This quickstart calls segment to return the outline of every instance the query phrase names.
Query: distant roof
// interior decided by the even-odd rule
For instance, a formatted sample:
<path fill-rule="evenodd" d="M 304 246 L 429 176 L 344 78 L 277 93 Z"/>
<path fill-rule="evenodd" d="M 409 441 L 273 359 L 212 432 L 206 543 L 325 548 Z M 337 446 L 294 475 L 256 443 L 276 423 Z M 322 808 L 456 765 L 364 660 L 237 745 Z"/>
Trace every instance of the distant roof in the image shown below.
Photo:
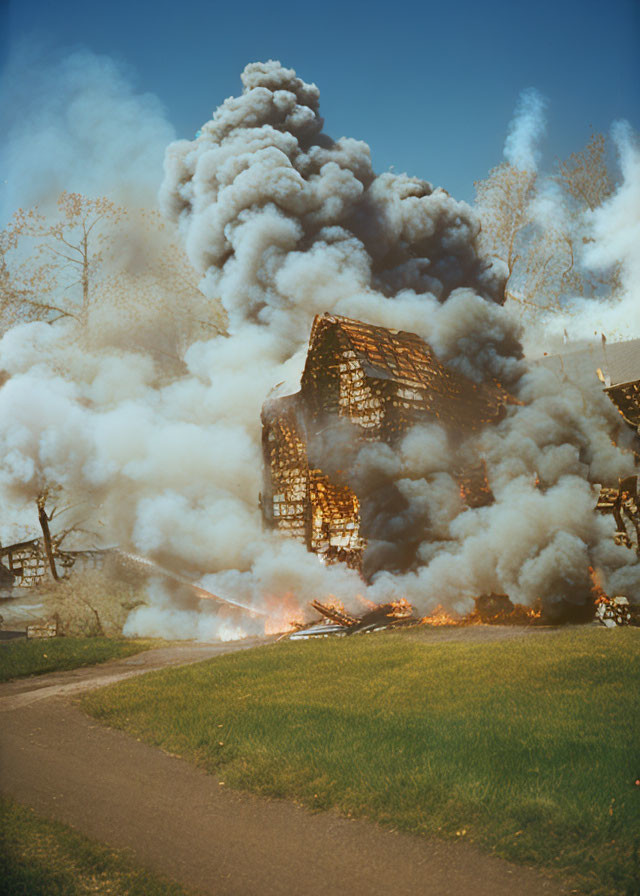
<path fill-rule="evenodd" d="M 623 342 L 603 344 L 603 371 L 611 386 L 633 382 L 640 380 L 640 338 Z"/>
<path fill-rule="evenodd" d="M 386 328 L 331 314 L 316 315 L 310 337 L 310 356 L 328 330 L 334 329 L 347 342 L 367 377 L 380 380 L 391 380 L 424 391 L 424 409 L 448 424 L 473 426 L 496 421 L 502 414 L 503 406 L 511 397 L 498 382 L 477 384 L 463 374 L 439 361 L 430 346 L 415 333 Z"/>
<path fill-rule="evenodd" d="M 596 370 L 601 370 L 607 386 L 614 386 L 640 380 L 640 338 L 621 342 L 603 342 L 599 340 L 575 345 L 568 343 L 563 351 L 535 359 L 534 363 L 553 369 L 558 373 L 577 376 L 588 376 L 596 384 Z"/>

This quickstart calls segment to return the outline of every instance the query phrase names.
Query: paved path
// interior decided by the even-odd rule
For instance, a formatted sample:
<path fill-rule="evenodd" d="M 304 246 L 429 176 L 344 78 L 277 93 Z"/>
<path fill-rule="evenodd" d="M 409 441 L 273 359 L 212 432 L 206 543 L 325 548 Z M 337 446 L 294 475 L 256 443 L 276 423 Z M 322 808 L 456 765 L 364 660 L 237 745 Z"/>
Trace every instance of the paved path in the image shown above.
<path fill-rule="evenodd" d="M 59 696 L 71 696 L 151 671 L 175 665 L 185 665 L 205 660 L 223 654 L 249 648 L 273 641 L 275 637 L 261 637 L 229 642 L 203 643 L 193 642 L 145 651 L 123 659 L 113 660 L 99 665 L 16 680 L 0 684 L 0 713 L 22 707 L 41 700 Z"/>
<path fill-rule="evenodd" d="M 219 780 L 183 761 L 88 719 L 69 698 L 78 692 L 173 663 L 190 662 L 251 645 L 243 641 L 232 644 L 191 646 L 155 651 L 96 667 L 0 685 L 0 789 L 44 815 L 64 821 L 92 837 L 116 847 L 131 847 L 140 862 L 207 896 L 343 896 L 556 896 L 568 892 L 536 871 L 516 866 L 485 854 L 468 844 L 433 841 L 387 831 L 370 822 L 345 820 L 332 813 L 312 813 L 287 801 L 269 800 L 227 790 Z"/>

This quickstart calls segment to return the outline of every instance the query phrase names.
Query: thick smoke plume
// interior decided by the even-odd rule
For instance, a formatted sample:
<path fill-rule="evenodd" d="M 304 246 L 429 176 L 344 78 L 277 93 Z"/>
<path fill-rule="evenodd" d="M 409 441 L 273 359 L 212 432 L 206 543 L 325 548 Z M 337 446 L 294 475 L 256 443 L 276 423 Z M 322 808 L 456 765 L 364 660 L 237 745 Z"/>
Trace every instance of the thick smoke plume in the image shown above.
<path fill-rule="evenodd" d="M 631 456 L 610 443 L 620 417 L 588 389 L 561 383 L 551 370 L 528 370 L 522 359 L 519 327 L 501 305 L 504 277 L 478 250 L 479 222 L 469 206 L 428 183 L 406 175 L 373 174 L 368 145 L 352 138 L 331 139 L 323 130 L 318 89 L 274 61 L 246 66 L 241 97 L 227 99 L 193 141 L 176 141 L 167 150 L 160 206 L 178 227 L 211 308 L 222 302 L 229 321 L 229 335 L 206 338 L 200 333 L 172 351 L 180 356 L 179 371 L 152 351 L 136 349 L 114 338 L 102 314 L 80 335 L 75 323 L 21 325 L 7 333 L 0 344 L 0 363 L 10 377 L 0 392 L 2 488 L 16 499 L 31 500 L 49 481 L 60 485 L 71 503 L 80 499 L 103 544 L 117 543 L 200 580 L 204 588 L 265 610 L 276 626 L 301 613 L 308 600 L 333 594 L 357 608 L 359 594 L 375 600 L 406 595 L 422 613 L 441 603 L 460 608 L 482 592 L 499 591 L 531 605 L 540 597 L 550 607 L 585 604 L 589 594 L 588 565 L 598 566 L 607 583 L 631 593 L 639 579 L 629 552 L 612 544 L 609 522 L 594 517 L 594 482 L 614 481 L 632 467 Z M 313 315 L 326 311 L 420 334 L 443 360 L 478 381 L 497 377 L 519 400 L 498 427 L 456 445 L 436 423 L 410 431 L 397 451 L 385 445 L 362 445 L 352 458 L 353 485 L 372 497 L 375 519 L 364 520 L 370 532 L 370 556 L 368 585 L 344 566 L 324 567 L 300 544 L 263 529 L 257 498 L 261 487 L 260 408 L 273 387 L 296 391 Z M 160 585 L 151 589 L 151 606 L 134 611 L 127 624 L 130 632 L 187 636 L 236 635 L 204 609 L 177 605 Z M 454 471 L 460 462 L 479 453 L 485 457 L 497 502 L 488 508 L 464 509 Z M 322 460 L 329 469 L 337 451 L 333 443 Z"/>

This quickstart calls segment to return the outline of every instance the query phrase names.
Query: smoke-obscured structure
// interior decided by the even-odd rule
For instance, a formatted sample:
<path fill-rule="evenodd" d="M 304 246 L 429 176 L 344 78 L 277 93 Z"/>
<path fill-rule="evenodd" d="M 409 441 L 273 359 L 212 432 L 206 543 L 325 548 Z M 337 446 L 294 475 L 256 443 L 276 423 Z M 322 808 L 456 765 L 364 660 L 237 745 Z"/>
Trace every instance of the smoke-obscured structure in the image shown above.
<path fill-rule="evenodd" d="M 350 486 L 357 452 L 365 443 L 396 445 L 414 425 L 437 422 L 454 438 L 500 421 L 508 395 L 499 386 L 478 384 L 441 364 L 427 345 L 415 334 L 377 327 L 327 313 L 314 320 L 299 394 L 268 400 L 262 410 L 265 488 L 261 501 L 266 522 L 283 533 L 300 540 L 325 562 L 342 562 L 361 571 L 367 525 L 373 513 L 369 502 L 364 508 L 365 529 L 361 531 L 360 500 Z M 477 460 L 474 467 L 459 473 L 461 491 L 467 503 L 479 507 L 491 493 L 475 473 L 484 464 Z M 389 517 L 378 520 L 378 527 L 391 529 L 398 495 L 393 493 L 393 483 L 381 481 L 374 499 L 378 513 Z M 331 478 L 313 463 L 343 467 Z"/>
<path fill-rule="evenodd" d="M 274 626 L 302 613 L 308 601 L 335 594 L 349 607 L 358 605 L 358 595 L 379 603 L 406 598 L 423 614 L 438 604 L 465 610 L 479 594 L 502 594 L 529 606 L 541 601 L 552 619 L 580 616 L 591 601 L 591 566 L 611 592 L 640 597 L 640 572 L 635 554 L 612 540 L 610 521 L 594 511 L 599 489 L 634 473 L 635 435 L 600 389 L 591 367 L 580 377 L 523 360 L 520 322 L 503 307 L 506 270 L 480 252 L 480 222 L 472 209 L 431 184 L 403 174 L 373 173 L 368 145 L 355 139 L 328 137 L 319 110 L 319 90 L 276 61 L 246 66 L 241 96 L 226 99 L 193 140 L 173 142 L 167 149 L 160 207 L 179 230 L 208 302 L 224 306 L 229 332 L 209 338 L 201 332 L 179 347 L 179 367 L 151 351 L 113 338 L 104 307 L 82 334 L 73 322 L 24 324 L 6 332 L 0 344 L 0 363 L 10 376 L 0 392 L 2 487 L 15 500 L 33 501 L 48 481 L 91 507 L 91 525 L 105 544 L 116 544 L 199 581 L 203 588 L 269 614 Z M 133 610 L 126 628 L 131 633 L 210 637 L 219 631 L 214 610 L 185 607 L 162 582 L 150 588 L 150 605 Z M 269 488 L 263 491 L 262 405 Z M 264 528 L 259 498 L 267 516 L 277 526 Z"/>

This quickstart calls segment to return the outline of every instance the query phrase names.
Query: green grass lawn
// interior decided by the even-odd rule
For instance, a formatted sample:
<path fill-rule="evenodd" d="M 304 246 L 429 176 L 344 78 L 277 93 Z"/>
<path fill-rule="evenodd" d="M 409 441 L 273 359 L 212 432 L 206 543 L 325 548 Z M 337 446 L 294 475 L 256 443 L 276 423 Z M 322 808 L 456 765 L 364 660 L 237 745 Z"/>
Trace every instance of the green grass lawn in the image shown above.
<path fill-rule="evenodd" d="M 88 694 L 82 704 L 93 716 L 218 773 L 226 785 L 296 799 L 317 808 L 336 807 L 346 815 L 367 816 L 391 827 L 421 834 L 472 840 L 510 860 L 547 866 L 573 882 L 584 894 L 639 894 L 640 788 L 634 783 L 640 776 L 640 630 L 585 627 L 488 643 L 436 643 L 405 632 L 306 642 L 286 642 L 222 657 L 192 666 L 153 674 Z"/>
<path fill-rule="evenodd" d="M 100 637 L 78 638 L 67 637 L 61 638 L 25 640 L 17 639 L 0 647 L 0 681 L 97 664 L 111 659 L 129 656 L 155 646 L 155 642 L 148 640 L 129 640 L 121 638 L 115 639 Z"/>
<path fill-rule="evenodd" d="M 5 896 L 187 896 L 182 888 L 138 867 L 124 850 L 114 850 L 85 838 L 67 826 L 47 820 L 5 798 L 0 797 L 0 892 Z"/>

